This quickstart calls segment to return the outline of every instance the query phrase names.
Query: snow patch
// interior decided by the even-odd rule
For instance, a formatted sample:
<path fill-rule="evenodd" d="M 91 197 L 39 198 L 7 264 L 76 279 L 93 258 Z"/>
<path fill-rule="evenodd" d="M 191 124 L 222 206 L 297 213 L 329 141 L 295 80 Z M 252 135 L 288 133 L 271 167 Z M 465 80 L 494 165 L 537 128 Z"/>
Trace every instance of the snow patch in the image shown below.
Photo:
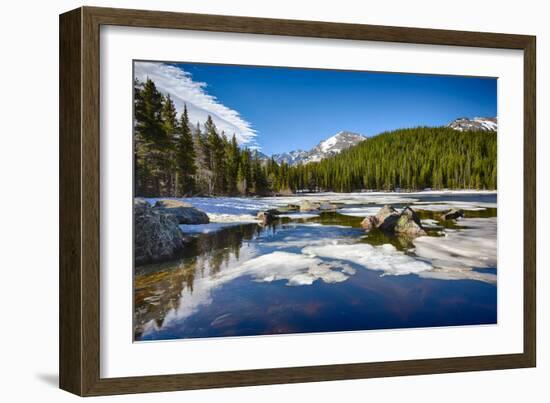
<path fill-rule="evenodd" d="M 357 217 L 363 217 L 372 216 L 376 215 L 381 208 L 382 207 L 358 207 L 356 208 L 344 208 L 337 210 L 338 213 L 343 215 Z"/>
<path fill-rule="evenodd" d="M 303 254 L 312 256 L 340 260 L 353 263 L 371 270 L 381 271 L 388 275 L 399 275 L 414 274 L 432 269 L 432 265 L 426 262 L 407 255 L 399 251 L 392 244 L 386 244 L 379 246 L 373 246 L 369 244 L 354 244 L 348 245 L 338 244 L 340 245 L 316 246 L 310 246 L 302 249 Z"/>
<path fill-rule="evenodd" d="M 304 219 L 308 219 L 312 218 L 319 217 L 319 214 L 311 213 L 284 213 L 286 214 L 281 214 L 277 216 L 280 217 L 285 218 L 289 218 L 292 220 Z"/>
<path fill-rule="evenodd" d="M 332 270 L 337 265 L 331 265 L 324 263 L 319 259 L 314 257 L 301 254 L 277 251 L 269 254 L 263 255 L 250 260 L 241 265 L 240 269 L 249 273 L 255 281 L 262 282 L 270 282 L 280 280 L 287 280 L 286 285 L 292 286 L 305 285 L 310 285 L 317 280 L 320 279 L 327 283 L 335 283 L 347 280 L 349 277 L 340 271 Z"/>
<path fill-rule="evenodd" d="M 491 218 L 466 218 L 456 223 L 464 228 L 458 231 L 445 230 L 445 237 L 429 237 L 425 236 L 417 238 L 413 241 L 415 248 L 415 254 L 421 258 L 430 260 L 436 269 L 430 276 L 433 277 L 437 276 L 451 279 L 464 278 L 479 279 L 490 282 L 496 282 L 496 274 L 475 272 L 474 268 L 497 268 L 497 217 Z"/>

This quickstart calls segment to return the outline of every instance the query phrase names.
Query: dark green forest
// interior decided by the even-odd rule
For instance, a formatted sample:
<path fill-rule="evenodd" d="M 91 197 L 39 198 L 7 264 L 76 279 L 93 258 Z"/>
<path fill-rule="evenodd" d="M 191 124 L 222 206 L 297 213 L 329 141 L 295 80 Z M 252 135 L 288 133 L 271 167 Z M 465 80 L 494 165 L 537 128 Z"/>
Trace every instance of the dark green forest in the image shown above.
<path fill-rule="evenodd" d="M 287 194 L 302 190 L 348 192 L 366 189 L 389 191 L 399 189 L 403 190 L 440 189 L 496 189 L 497 132 L 461 132 L 445 127 L 420 127 L 386 132 L 370 138 L 333 157 L 309 164 L 294 166 L 263 159 L 253 150 L 239 147 L 234 134 L 220 132 L 209 115 L 207 122 L 190 122 L 186 107 L 179 117 L 172 99 L 160 93 L 151 79 L 144 82 L 134 81 L 134 149 L 135 195 L 146 197 L 233 195 L 262 195 Z"/>

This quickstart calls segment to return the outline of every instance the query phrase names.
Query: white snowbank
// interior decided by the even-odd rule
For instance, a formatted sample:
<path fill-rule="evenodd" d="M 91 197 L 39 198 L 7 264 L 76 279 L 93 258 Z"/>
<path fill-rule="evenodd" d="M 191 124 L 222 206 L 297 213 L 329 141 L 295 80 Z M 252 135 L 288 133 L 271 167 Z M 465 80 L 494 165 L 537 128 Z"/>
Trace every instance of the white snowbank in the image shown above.
<path fill-rule="evenodd" d="M 369 244 L 353 244 L 349 245 L 341 244 L 336 245 L 318 246 L 310 246 L 303 249 L 302 253 L 312 256 L 347 261 L 364 267 L 368 269 L 382 271 L 386 274 L 397 275 L 401 275 L 417 273 L 432 269 L 431 264 L 407 255 L 399 251 L 392 244 L 386 244 L 379 246 L 373 246 Z"/>
<path fill-rule="evenodd" d="M 489 273 L 480 273 L 471 270 L 475 268 L 497 268 L 497 217 L 491 218 L 465 218 L 457 223 L 465 229 L 455 231 L 445 230 L 445 237 L 431 237 L 425 236 L 417 238 L 413 241 L 416 255 L 422 258 L 430 260 L 437 269 L 430 277 L 447 278 L 445 279 L 468 278 L 496 283 L 496 275 Z"/>

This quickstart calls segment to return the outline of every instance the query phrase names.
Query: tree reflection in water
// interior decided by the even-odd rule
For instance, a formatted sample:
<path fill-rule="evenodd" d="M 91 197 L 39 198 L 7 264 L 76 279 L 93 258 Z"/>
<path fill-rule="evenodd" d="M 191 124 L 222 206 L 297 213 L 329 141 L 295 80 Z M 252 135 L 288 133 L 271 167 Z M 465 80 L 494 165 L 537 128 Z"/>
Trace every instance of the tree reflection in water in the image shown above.
<path fill-rule="evenodd" d="M 178 308 L 182 295 L 186 292 L 193 293 L 196 275 L 214 277 L 232 259 L 239 260 L 240 251 L 246 243 L 265 233 L 275 233 L 276 225 L 263 227 L 256 224 L 244 224 L 223 229 L 212 233 L 202 234 L 189 238 L 180 260 L 136 267 L 134 281 L 134 320 L 135 338 L 139 339 L 143 333 L 144 327 L 153 324 L 158 328 L 162 326 L 167 313 Z"/>

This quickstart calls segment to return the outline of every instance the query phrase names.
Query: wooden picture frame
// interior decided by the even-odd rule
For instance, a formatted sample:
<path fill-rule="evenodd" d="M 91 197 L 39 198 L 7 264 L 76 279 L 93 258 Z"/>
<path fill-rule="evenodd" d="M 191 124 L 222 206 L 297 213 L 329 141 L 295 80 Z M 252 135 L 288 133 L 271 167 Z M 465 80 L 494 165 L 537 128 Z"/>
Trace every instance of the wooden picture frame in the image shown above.
<path fill-rule="evenodd" d="M 60 295 L 60 388 L 82 396 L 148 392 L 349 379 L 531 367 L 536 365 L 536 269 L 536 139 L 535 132 L 536 94 L 536 42 L 534 36 L 319 22 L 103 8 L 82 7 L 60 15 Z M 301 367 L 116 378 L 100 378 L 100 310 L 99 301 L 100 195 L 99 148 L 100 30 L 101 25 L 110 25 L 309 37 L 507 49 L 516 49 L 524 51 L 524 268 L 524 304 L 523 353 L 513 354 Z"/>

